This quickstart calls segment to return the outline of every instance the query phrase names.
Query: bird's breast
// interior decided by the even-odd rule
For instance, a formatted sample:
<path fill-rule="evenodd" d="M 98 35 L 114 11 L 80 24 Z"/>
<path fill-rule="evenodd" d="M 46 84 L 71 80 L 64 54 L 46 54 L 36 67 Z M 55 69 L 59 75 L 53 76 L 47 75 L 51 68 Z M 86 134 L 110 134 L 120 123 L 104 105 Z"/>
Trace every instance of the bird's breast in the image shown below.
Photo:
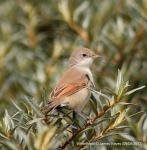
<path fill-rule="evenodd" d="M 79 91 L 67 97 L 68 105 L 69 109 L 73 109 L 73 110 L 81 112 L 84 107 L 88 101 L 90 97 L 91 93 L 92 92 L 87 89 L 88 88 L 84 88 Z"/>

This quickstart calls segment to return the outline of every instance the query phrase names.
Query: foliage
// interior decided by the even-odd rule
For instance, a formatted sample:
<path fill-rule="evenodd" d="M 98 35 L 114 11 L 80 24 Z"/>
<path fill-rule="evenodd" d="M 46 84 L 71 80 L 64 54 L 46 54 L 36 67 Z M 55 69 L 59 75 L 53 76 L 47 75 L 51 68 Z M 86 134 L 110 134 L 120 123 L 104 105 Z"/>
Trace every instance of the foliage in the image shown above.
<path fill-rule="evenodd" d="M 8 109 L 11 107 L 10 98 L 17 100 L 22 99 L 24 94 L 35 96 L 38 101 L 41 101 L 42 93 L 42 84 L 46 87 L 48 95 L 59 81 L 61 77 L 67 69 L 68 65 L 68 59 L 72 51 L 78 47 L 87 47 L 104 57 L 94 62 L 92 68 L 96 89 L 101 89 L 106 85 L 110 85 L 113 89 L 118 67 L 123 72 L 125 80 L 129 79 L 132 84 L 132 89 L 147 84 L 146 68 L 147 64 L 147 57 L 146 53 L 147 43 L 146 44 L 147 30 L 146 16 L 147 10 L 147 2 L 144 0 L 131 0 L 127 1 L 107 0 L 80 1 L 74 0 L 62 0 L 60 1 L 56 0 L 52 1 L 50 0 L 38 1 L 39 0 L 30 1 L 16 0 L 12 1 L 6 0 L 1 2 L 0 9 L 0 80 L 0 104 Z M 145 108 L 146 100 L 146 91 L 144 90 L 126 98 L 126 101 L 130 102 L 140 98 L 140 111 L 141 107 Z M 2 116 L 4 109 L 2 109 L 0 115 Z"/>
<path fill-rule="evenodd" d="M 144 113 L 137 124 L 135 123 L 134 122 L 134 121 L 129 118 L 127 118 L 128 123 L 132 130 L 135 135 L 135 137 L 129 134 L 129 135 L 122 136 L 124 135 L 120 133 L 120 136 L 129 141 L 134 142 L 134 150 L 136 146 L 141 149 L 142 145 L 145 150 L 147 149 L 147 113 Z"/>
<path fill-rule="evenodd" d="M 19 122 L 15 121 L 13 119 L 13 115 L 7 115 L 15 124 L 14 127 L 18 125 L 17 130 L 22 126 L 26 128 L 22 131 L 29 127 L 24 124 L 34 119 L 38 119 L 38 115 L 40 114 L 39 118 L 44 118 L 44 113 L 42 117 L 39 111 L 31 111 L 34 109 L 39 110 L 41 106 L 37 107 L 30 106 L 34 101 L 30 101 L 30 97 L 25 97 L 25 103 L 23 94 L 35 97 L 35 104 L 43 102 L 44 106 L 47 98 L 51 91 L 57 84 L 67 69 L 69 57 L 72 51 L 79 47 L 86 47 L 104 57 L 95 61 L 91 68 L 94 78 L 95 87 L 98 91 L 93 91 L 94 98 L 86 106 L 84 111 L 88 115 L 93 117 L 93 111 L 98 114 L 104 109 L 110 112 L 109 103 L 117 102 L 114 108 L 111 108 L 111 115 L 117 114 L 120 109 L 121 113 L 117 115 L 124 117 L 122 111 L 133 114 L 146 109 L 147 101 L 147 93 L 145 88 L 129 95 L 124 95 L 122 89 L 117 91 L 115 90 L 115 79 L 118 68 L 123 72 L 124 82 L 129 80 L 131 84 L 129 89 L 135 89 L 143 85 L 147 85 L 147 78 L 146 74 L 147 66 L 147 52 L 146 54 L 147 44 L 146 40 L 147 34 L 147 0 L 94 0 L 90 1 L 86 0 L 81 1 L 75 0 L 47 0 L 41 1 L 35 0 L 31 1 L 27 0 L 2 0 L 0 6 L 0 91 L 0 104 L 1 108 L 0 115 L 3 119 L 3 113 L 7 114 L 6 109 L 11 114 L 16 110 L 12 106 L 12 102 L 17 107 L 20 112 L 15 117 Z M 102 121 L 104 124 L 96 129 L 98 136 L 101 132 L 103 127 L 107 126 L 103 120 L 109 120 L 110 114 L 104 118 L 99 118 L 98 123 Z M 38 129 L 40 126 L 44 128 L 43 133 L 47 133 L 47 129 L 43 127 L 47 124 L 42 119 L 41 124 L 36 123 L 36 134 L 40 134 Z M 129 127 L 121 130 L 121 132 L 126 131 L 132 136 L 135 136 Z M 78 122 L 81 127 L 84 123 L 84 119 L 74 117 Z M 71 115 L 67 113 L 68 124 L 72 124 L 74 120 L 70 121 Z M 43 85 L 46 89 L 46 98 L 42 92 Z M 139 120 L 140 116 L 138 115 L 131 120 Z M 96 105 L 96 102 L 100 104 L 99 100 L 106 105 Z M 129 110 L 125 107 L 128 103 L 131 104 Z M 94 133 L 92 130 L 86 128 L 89 133 Z M 111 139 L 105 138 L 105 142 L 110 142 Z M 118 140 L 115 138 L 111 141 L 116 142 L 123 139 Z M 104 91 L 105 95 L 100 92 L 97 92 L 100 90 Z M 109 88 L 104 89 L 105 86 L 111 87 L 111 91 Z M 22 116 L 21 111 L 25 112 L 26 114 Z M 90 107 L 94 109 L 88 113 Z M 22 133 L 21 138 L 26 136 Z M 25 108 L 30 111 L 26 113 Z M 138 132 L 138 135 L 143 135 L 142 133 Z M 123 103 L 120 98 L 124 98 Z M 93 102 L 96 107 L 97 111 L 93 105 Z M 129 83 L 124 84 L 127 87 Z M 114 96 L 112 99 L 110 93 Z M 20 125 L 19 121 L 24 123 Z M 27 114 L 31 115 L 27 118 Z M 55 128 L 51 126 L 49 127 L 54 129 Z M 78 129 L 73 128 L 73 131 Z M 67 123 L 64 119 L 65 125 Z M 132 121 L 126 120 L 130 123 Z M 2 133 L 0 135 L 6 135 Z"/>
<path fill-rule="evenodd" d="M 146 149 L 146 133 L 143 131 L 146 131 L 146 114 L 143 115 L 138 125 L 138 131 L 136 125 L 135 127 L 130 120 L 129 123 L 130 126 L 120 125 L 123 122 L 130 117 L 143 112 L 143 111 L 131 115 L 125 118 L 127 111 L 128 113 L 129 108 L 120 109 L 118 110 L 117 105 L 132 105 L 132 103 L 128 103 L 120 102 L 120 100 L 134 92 L 145 87 L 143 86 L 128 92 L 126 92 L 128 86 L 129 86 L 127 81 L 126 84 L 123 84 L 123 79 L 120 71 L 119 70 L 116 86 L 115 92 L 110 90 L 112 94 L 112 98 L 110 100 L 106 95 L 92 89 L 90 87 L 89 90 L 91 90 L 95 100 L 90 100 L 90 105 L 92 110 L 90 113 L 91 119 L 87 121 L 76 120 L 72 119 L 70 115 L 72 111 L 59 110 L 59 113 L 43 113 L 40 111 L 42 104 L 45 105 L 46 101 L 46 92 L 44 87 L 43 92 L 43 102 L 39 105 L 36 104 L 33 98 L 24 95 L 25 101 L 21 101 L 25 108 L 21 108 L 16 104 L 12 101 L 17 110 L 12 117 L 8 113 L 5 109 L 5 114 L 0 123 L 1 130 L 0 131 L 1 142 L 0 143 L 3 147 L 3 149 L 13 149 L 20 150 L 18 149 L 27 150 L 34 150 L 41 149 L 39 150 L 58 149 L 74 149 L 89 148 L 88 144 L 86 145 L 77 143 L 90 143 L 99 140 L 108 136 L 119 135 L 119 132 L 115 131 L 115 129 L 122 129 L 130 127 L 134 130 L 134 132 L 143 145 L 140 145 L 140 147 L 144 146 Z M 132 141 L 136 141 L 137 140 L 132 140 L 131 135 L 121 133 L 121 136 Z M 107 104 L 103 104 L 100 97 L 104 97 L 108 102 Z M 101 127 L 102 127 L 99 131 L 96 127 Z M 141 126 L 142 133 L 139 131 Z M 104 128 L 103 123 L 106 123 L 105 127 Z M 115 112 L 114 114 L 114 109 L 117 109 Z M 64 106 L 60 107 L 64 109 Z M 74 128 L 75 132 L 72 132 Z M 141 134 L 144 134 L 143 138 Z M 96 101 L 97 105 L 94 104 Z M 87 118 L 82 118 L 85 120 Z"/>

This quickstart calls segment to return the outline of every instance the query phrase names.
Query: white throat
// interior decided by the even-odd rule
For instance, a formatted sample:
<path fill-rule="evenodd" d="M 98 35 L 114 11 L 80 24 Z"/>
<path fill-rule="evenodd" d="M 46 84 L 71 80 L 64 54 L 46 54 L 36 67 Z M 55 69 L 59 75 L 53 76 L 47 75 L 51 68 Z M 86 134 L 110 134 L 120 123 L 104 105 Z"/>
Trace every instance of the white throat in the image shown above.
<path fill-rule="evenodd" d="M 90 68 L 91 64 L 92 66 L 93 60 L 92 58 L 87 58 L 83 60 L 75 65 L 76 69 L 77 67 L 79 71 L 80 69 L 81 72 L 85 72 L 84 73 L 89 75 L 91 81 L 93 82 L 93 79 L 92 74 Z"/>
<path fill-rule="evenodd" d="M 79 67 L 90 68 L 91 64 L 92 66 L 93 60 L 92 58 L 87 58 L 83 60 L 77 63 L 77 64 Z"/>

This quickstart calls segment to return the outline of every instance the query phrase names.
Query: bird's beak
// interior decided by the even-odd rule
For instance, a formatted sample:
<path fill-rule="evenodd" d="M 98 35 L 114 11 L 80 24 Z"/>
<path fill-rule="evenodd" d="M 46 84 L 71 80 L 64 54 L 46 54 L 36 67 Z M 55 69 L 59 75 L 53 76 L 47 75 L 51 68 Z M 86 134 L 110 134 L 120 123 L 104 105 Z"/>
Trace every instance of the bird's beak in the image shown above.
<path fill-rule="evenodd" d="M 92 54 L 92 57 L 93 59 L 102 57 L 102 56 L 94 54 L 93 56 Z"/>

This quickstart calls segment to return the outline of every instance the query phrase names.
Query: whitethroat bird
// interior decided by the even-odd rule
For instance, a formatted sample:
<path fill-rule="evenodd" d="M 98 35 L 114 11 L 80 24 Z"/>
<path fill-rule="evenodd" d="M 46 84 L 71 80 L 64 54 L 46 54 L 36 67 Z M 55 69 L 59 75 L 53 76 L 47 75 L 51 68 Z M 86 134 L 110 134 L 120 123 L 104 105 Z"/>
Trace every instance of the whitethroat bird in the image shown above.
<path fill-rule="evenodd" d="M 79 48 L 72 52 L 71 56 L 69 59 L 69 66 L 67 71 L 61 79 L 57 86 L 54 89 L 49 96 L 49 98 L 47 102 L 47 106 L 46 106 L 40 110 L 46 112 L 49 112 L 60 106 L 62 104 L 66 104 L 67 102 L 67 109 L 71 109 L 79 113 L 80 113 L 88 101 L 91 95 L 91 91 L 87 88 L 88 86 L 93 87 L 94 85 L 92 74 L 90 68 L 90 67 L 92 64 L 94 59 L 102 56 L 97 55 L 90 50 L 86 48 Z"/>

